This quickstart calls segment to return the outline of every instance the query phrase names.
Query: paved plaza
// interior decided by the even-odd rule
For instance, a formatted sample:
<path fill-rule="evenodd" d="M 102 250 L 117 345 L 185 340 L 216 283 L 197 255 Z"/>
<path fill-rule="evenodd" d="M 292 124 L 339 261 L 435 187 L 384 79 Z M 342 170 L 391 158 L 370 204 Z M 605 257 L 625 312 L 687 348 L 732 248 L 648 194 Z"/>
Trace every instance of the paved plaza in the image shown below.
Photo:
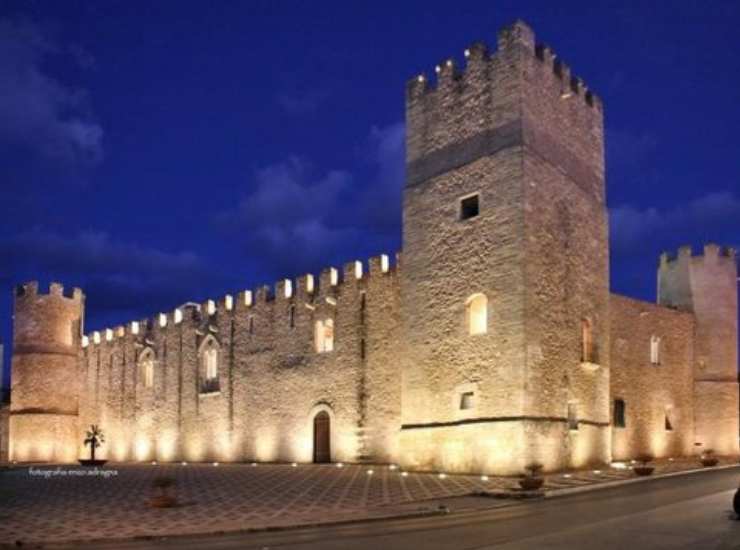
<path fill-rule="evenodd" d="M 0 471 L 0 543 L 68 541 L 240 531 L 367 519 L 436 513 L 440 504 L 454 498 L 483 492 L 502 495 L 517 495 L 517 482 L 515 478 L 450 475 L 435 473 L 406 473 L 392 466 L 345 465 L 235 464 L 111 464 L 98 471 L 71 466 L 18 465 Z M 603 470 L 586 470 L 547 476 L 546 489 L 553 491 L 633 478 L 631 470 L 610 468 Z M 175 492 L 180 505 L 167 509 L 153 509 L 146 504 L 153 492 L 152 482 L 158 475 L 176 478 Z M 659 463 L 658 474 L 697 467 L 692 460 Z M 507 506 L 511 499 L 480 498 L 486 507 Z"/>

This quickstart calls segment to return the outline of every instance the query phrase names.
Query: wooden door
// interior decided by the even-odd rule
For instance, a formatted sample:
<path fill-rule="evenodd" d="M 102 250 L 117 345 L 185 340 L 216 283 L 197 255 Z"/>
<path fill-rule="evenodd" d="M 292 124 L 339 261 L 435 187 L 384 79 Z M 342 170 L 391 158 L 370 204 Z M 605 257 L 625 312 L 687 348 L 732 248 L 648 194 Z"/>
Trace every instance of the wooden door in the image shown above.
<path fill-rule="evenodd" d="M 314 418 L 314 454 L 313 459 L 315 463 L 325 463 L 330 462 L 331 458 L 330 445 L 330 417 L 326 411 L 320 411 Z"/>

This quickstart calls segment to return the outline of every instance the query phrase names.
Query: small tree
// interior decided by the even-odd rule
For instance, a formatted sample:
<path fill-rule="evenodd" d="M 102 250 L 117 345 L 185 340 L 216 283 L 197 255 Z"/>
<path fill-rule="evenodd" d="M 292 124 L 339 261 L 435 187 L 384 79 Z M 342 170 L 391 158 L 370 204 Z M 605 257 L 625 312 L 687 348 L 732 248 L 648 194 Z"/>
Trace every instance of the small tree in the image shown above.
<path fill-rule="evenodd" d="M 97 425 L 91 425 L 89 429 L 86 434 L 86 438 L 83 443 L 90 446 L 91 460 L 95 461 L 95 450 L 105 441 L 103 432 L 99 428 Z"/>

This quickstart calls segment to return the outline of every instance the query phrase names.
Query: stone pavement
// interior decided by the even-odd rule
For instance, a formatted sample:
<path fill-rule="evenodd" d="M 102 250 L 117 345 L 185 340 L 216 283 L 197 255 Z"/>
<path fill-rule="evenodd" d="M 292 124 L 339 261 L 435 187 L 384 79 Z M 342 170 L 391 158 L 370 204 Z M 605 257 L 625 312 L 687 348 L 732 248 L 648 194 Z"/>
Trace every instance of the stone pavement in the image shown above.
<path fill-rule="evenodd" d="M 178 464 L 111 464 L 98 471 L 71 466 L 27 465 L 0 470 L 0 543 L 28 542 L 50 542 L 203 533 L 285 527 L 320 523 L 433 513 L 439 503 L 455 497 L 485 492 L 514 494 L 517 484 L 514 478 L 489 477 L 402 472 L 392 466 L 338 465 L 242 464 Z M 557 489 L 594 484 L 634 477 L 631 471 L 610 468 L 602 470 L 586 470 L 547 476 L 546 489 Z M 147 505 L 153 479 L 162 475 L 175 477 L 179 507 L 154 510 Z M 678 471 L 697 466 L 695 460 L 659 463 L 659 472 Z M 486 499 L 485 507 L 507 506 L 507 500 Z"/>

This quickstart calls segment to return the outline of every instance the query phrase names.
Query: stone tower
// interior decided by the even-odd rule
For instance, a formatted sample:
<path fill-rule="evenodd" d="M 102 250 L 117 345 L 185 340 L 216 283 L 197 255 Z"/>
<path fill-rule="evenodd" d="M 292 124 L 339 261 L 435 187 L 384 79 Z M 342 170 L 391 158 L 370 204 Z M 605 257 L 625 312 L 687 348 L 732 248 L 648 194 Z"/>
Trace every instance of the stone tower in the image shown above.
<path fill-rule="evenodd" d="M 602 103 L 546 46 L 536 46 L 533 31 L 524 23 L 518 22 L 498 33 L 498 51 L 492 55 L 478 42 L 465 50 L 466 68 L 460 72 L 452 59 L 438 64 L 436 88 L 422 74 L 409 82 L 406 91 L 407 179 L 404 193 L 402 278 L 403 354 L 401 461 L 406 467 L 513 474 L 535 461 L 549 469 L 610 460 L 609 414 L 608 243 L 605 199 Z M 486 330 L 471 329 L 470 307 L 483 297 Z M 582 334 L 588 325 L 588 352 L 583 356 Z"/>
<path fill-rule="evenodd" d="M 693 312 L 695 317 L 694 410 L 697 450 L 712 449 L 721 454 L 738 454 L 738 423 L 738 380 L 737 271 L 735 251 L 710 244 L 704 247 L 704 256 L 693 256 L 691 246 L 682 247 L 674 259 L 663 253 L 658 272 L 658 303 Z"/>
<path fill-rule="evenodd" d="M 51 283 L 48 294 L 40 293 L 36 282 L 18 286 L 15 299 L 14 331 L 11 381 L 11 404 L 10 415 L 11 459 L 21 461 L 50 461 L 67 462 L 74 461 L 78 454 L 78 357 L 83 319 L 84 297 L 80 289 L 75 288 L 70 296 L 66 296 L 62 285 Z"/>

